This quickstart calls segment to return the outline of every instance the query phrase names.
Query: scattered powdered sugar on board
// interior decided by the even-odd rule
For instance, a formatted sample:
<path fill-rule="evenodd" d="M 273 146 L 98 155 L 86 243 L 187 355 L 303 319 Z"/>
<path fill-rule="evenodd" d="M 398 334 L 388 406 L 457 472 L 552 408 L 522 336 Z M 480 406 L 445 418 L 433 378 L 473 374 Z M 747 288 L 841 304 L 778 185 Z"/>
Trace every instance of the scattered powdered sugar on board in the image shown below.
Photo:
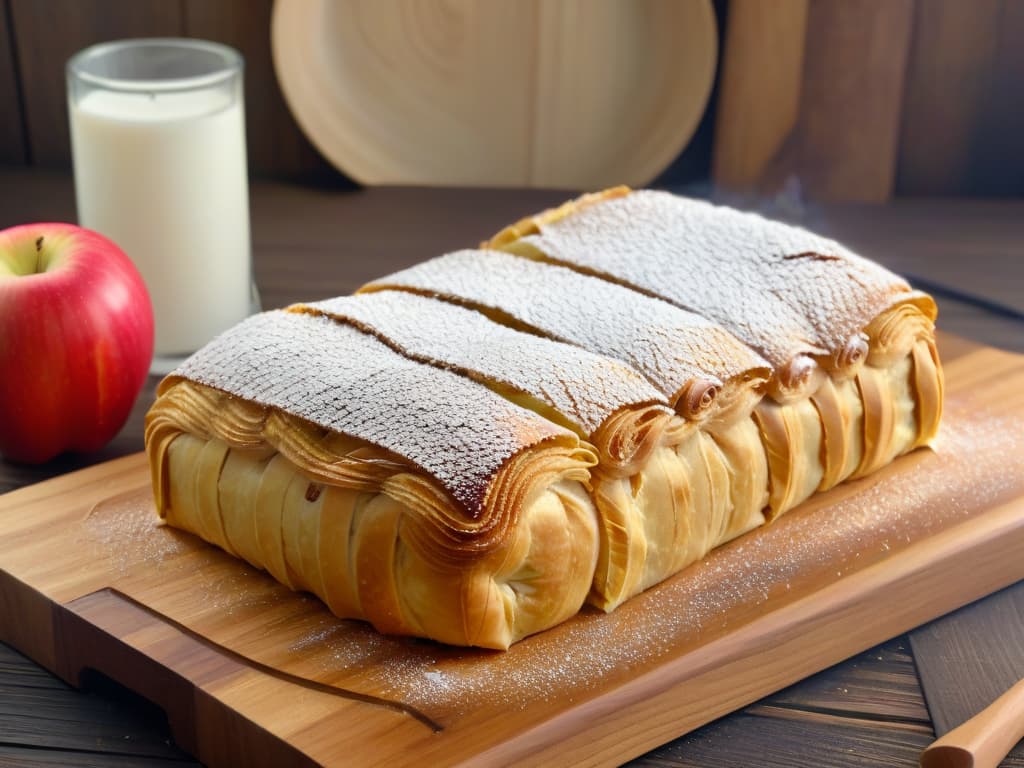
<path fill-rule="evenodd" d="M 149 486 L 143 489 L 122 494 L 101 501 L 90 510 L 79 530 L 79 539 L 76 543 L 85 548 L 95 560 L 107 560 L 112 576 L 123 576 L 140 567 L 158 570 L 166 568 L 173 557 L 191 550 L 195 540 L 187 534 L 164 525 L 156 513 Z"/>

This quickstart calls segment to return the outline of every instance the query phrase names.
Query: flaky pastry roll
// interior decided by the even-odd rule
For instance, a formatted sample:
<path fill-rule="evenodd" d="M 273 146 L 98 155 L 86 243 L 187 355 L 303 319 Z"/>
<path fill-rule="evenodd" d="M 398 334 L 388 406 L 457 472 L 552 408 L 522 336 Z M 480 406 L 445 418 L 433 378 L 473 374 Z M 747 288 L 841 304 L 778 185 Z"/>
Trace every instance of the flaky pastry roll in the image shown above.
<path fill-rule="evenodd" d="M 381 291 L 292 306 L 290 311 L 321 315 L 359 327 L 410 358 L 460 373 L 576 432 L 597 450 L 599 462 L 591 471 L 591 493 L 598 512 L 599 552 L 590 602 L 607 610 L 701 557 L 714 546 L 762 524 L 767 469 L 754 424 L 739 425 L 730 431 L 731 439 L 721 444 L 700 433 L 698 422 L 683 420 L 641 374 L 618 360 L 571 345 L 501 325 L 470 309 L 406 292 Z M 754 481 L 741 486 L 730 483 L 729 472 L 744 474 Z M 675 504 L 676 499 L 700 494 L 701 504 Z"/>
<path fill-rule="evenodd" d="M 596 512 L 585 487 L 597 456 L 571 432 L 465 378 L 405 358 L 365 333 L 322 317 L 273 311 L 248 319 L 193 356 L 161 384 L 158 399 L 147 417 L 146 436 L 158 509 L 168 523 L 185 529 L 271 573 L 285 585 L 315 593 L 339 616 L 367 619 L 383 632 L 431 637 L 448 643 L 500 648 L 575 614 L 589 592 L 598 549 Z"/>
<path fill-rule="evenodd" d="M 932 322 L 937 314 L 932 298 L 911 288 L 903 279 L 837 243 L 797 227 L 703 201 L 651 190 L 632 191 L 622 187 L 582 198 L 521 221 L 502 231 L 484 245 L 568 265 L 630 286 L 717 321 L 763 355 L 774 367 L 773 395 L 780 400 L 809 396 L 821 382 L 821 367 L 837 378 L 852 378 L 869 354 L 865 328 L 879 315 L 902 304 L 915 307 Z"/>
<path fill-rule="evenodd" d="M 560 265 L 641 291 L 717 321 L 764 356 L 773 367 L 766 398 L 757 409 L 772 475 L 771 513 L 777 514 L 846 478 L 869 474 L 911 448 L 928 443 L 936 435 L 942 407 L 942 375 L 934 340 L 935 302 L 898 276 L 827 238 L 757 215 L 663 192 L 621 187 L 572 200 L 561 206 L 523 219 L 497 234 L 485 246 Z"/>
<path fill-rule="evenodd" d="M 943 381 L 934 343 L 935 303 L 896 276 L 825 239 L 763 218 L 661 193 L 617 189 L 581 198 L 508 227 L 481 249 L 457 251 L 372 282 L 357 295 L 301 304 L 252 318 L 208 345 L 163 382 L 145 431 L 159 510 L 165 519 L 266 570 L 289 587 L 317 593 L 338 616 L 368 619 L 383 632 L 417 635 L 457 644 L 499 648 L 566 619 L 586 602 L 606 610 L 684 568 L 709 550 L 782 514 L 816 491 L 871 472 L 935 436 L 941 414 Z"/>

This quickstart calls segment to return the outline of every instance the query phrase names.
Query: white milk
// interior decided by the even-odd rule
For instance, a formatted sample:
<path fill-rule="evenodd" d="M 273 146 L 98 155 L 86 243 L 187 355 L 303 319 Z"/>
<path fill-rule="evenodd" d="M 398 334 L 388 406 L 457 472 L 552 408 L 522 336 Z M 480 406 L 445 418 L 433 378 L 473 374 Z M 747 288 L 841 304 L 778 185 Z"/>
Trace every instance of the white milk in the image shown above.
<path fill-rule="evenodd" d="M 155 355 L 172 356 L 192 352 L 249 314 L 251 295 L 249 223 L 243 106 L 240 95 L 214 89 L 153 94 L 94 90 L 69 107 L 79 224 L 108 236 L 122 248 L 138 267 L 151 295 L 156 321 Z"/>

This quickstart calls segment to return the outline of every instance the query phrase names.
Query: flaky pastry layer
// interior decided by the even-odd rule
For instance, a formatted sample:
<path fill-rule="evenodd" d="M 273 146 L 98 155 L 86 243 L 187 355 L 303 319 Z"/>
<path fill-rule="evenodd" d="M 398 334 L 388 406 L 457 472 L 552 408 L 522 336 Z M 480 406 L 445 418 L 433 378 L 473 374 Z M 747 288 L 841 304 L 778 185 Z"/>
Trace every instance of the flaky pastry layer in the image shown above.
<path fill-rule="evenodd" d="M 559 623 L 578 611 L 589 591 L 596 554 L 596 514 L 584 487 L 593 454 L 548 443 L 517 454 L 503 469 L 491 489 L 496 515 L 485 516 L 486 526 L 467 521 L 435 481 L 420 470 L 371 445 L 183 379 L 164 391 L 147 418 L 147 441 L 159 512 L 169 524 L 189 531 L 266 571 L 287 586 L 316 593 L 339 617 L 367 619 L 382 632 L 423 636 L 454 644 L 504 648 L 521 637 Z"/>

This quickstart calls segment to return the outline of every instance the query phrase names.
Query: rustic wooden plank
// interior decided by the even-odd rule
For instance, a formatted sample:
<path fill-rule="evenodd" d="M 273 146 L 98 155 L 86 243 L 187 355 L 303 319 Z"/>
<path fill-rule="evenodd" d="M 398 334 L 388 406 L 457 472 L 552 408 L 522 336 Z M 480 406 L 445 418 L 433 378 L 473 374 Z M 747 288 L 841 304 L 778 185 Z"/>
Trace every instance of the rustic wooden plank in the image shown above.
<path fill-rule="evenodd" d="M 1024 675 L 1024 583 L 1020 583 L 982 601 L 965 607 L 911 633 L 910 640 L 925 696 L 937 734 L 942 735 L 979 712 Z"/>
<path fill-rule="evenodd" d="M 910 40 L 914 0 L 848 0 L 841 2 L 813 0 L 809 9 L 800 116 L 797 129 L 797 158 L 795 171 L 808 195 L 817 199 L 883 201 L 891 197 L 896 166 L 904 76 Z"/>
<path fill-rule="evenodd" d="M 751 706 L 744 710 L 746 714 L 768 717 L 786 722 L 827 724 L 836 727 L 866 725 L 872 728 L 891 731 L 902 731 L 921 734 L 934 735 L 929 722 L 898 720 L 880 720 L 870 717 L 861 717 L 856 713 L 822 711 L 785 706 L 776 706 L 765 704 Z"/>
<path fill-rule="evenodd" d="M 925 706 L 913 661 L 905 638 L 897 638 L 768 697 L 746 711 L 761 714 L 766 708 L 807 710 L 860 719 L 871 719 L 899 724 L 915 723 L 926 726 L 929 722 L 929 714 Z"/>
<path fill-rule="evenodd" d="M 771 741 L 789 745 L 805 732 L 806 722 L 826 724 L 830 735 L 837 721 L 822 721 L 818 712 L 800 712 L 802 706 L 846 711 L 849 718 L 841 723 L 845 728 L 853 720 L 852 711 L 860 704 L 865 705 L 859 726 L 863 728 L 887 728 L 885 720 L 874 723 L 864 721 L 864 717 L 876 717 L 888 707 L 893 690 L 890 686 L 876 693 L 874 698 L 854 696 L 834 707 L 828 702 L 822 703 L 822 690 L 826 698 L 833 687 L 838 695 L 841 687 L 854 688 L 862 682 L 867 692 L 874 676 L 885 677 L 902 670 L 907 671 L 920 700 L 920 692 L 913 674 L 913 664 L 899 640 L 894 640 L 823 672 L 759 703 L 755 711 L 763 718 L 776 718 L 771 730 Z M 751 742 L 755 735 L 744 730 L 740 732 L 738 739 L 722 741 L 719 734 L 720 724 L 711 724 L 693 734 L 684 741 L 702 743 L 710 739 L 718 744 L 715 757 L 699 765 L 715 765 L 724 760 L 737 764 L 757 746 Z M 675 746 L 660 747 L 637 761 L 632 765 L 666 766 L 678 764 Z M 781 703 L 792 710 L 780 714 L 776 710 Z M 801 693 L 807 693 L 807 702 L 800 702 Z M 125 730 L 137 738 L 136 732 L 126 726 Z M 861 755 L 863 762 L 850 764 L 866 764 L 868 757 Z M 892 755 L 886 752 L 880 759 L 889 759 Z M 0 645 L 0 655 L 4 654 L 4 647 Z M 898 722 L 889 727 L 900 728 Z M 7 655 L 17 654 L 7 649 Z M 908 737 L 916 744 L 916 737 Z M 49 676 L 40 669 L 39 674 Z"/>
<path fill-rule="evenodd" d="M 771 708 L 789 693 L 794 698 L 786 706 L 799 707 L 798 695 L 802 690 L 810 693 L 806 706 L 812 707 L 820 689 L 842 684 L 855 685 L 861 678 L 869 685 L 872 671 L 887 675 L 906 666 L 912 675 L 913 665 L 900 640 L 895 640 L 836 666 L 771 697 L 752 708 L 761 718 L 775 718 L 767 735 L 759 730 L 737 729 L 730 738 L 722 738 L 722 723 L 715 723 L 695 732 L 678 743 L 658 748 L 630 764 L 636 766 L 723 765 L 740 765 L 762 745 L 758 737 L 779 745 L 780 759 L 794 761 L 795 753 L 781 751 L 800 744 L 799 739 L 807 735 L 807 722 L 829 728 L 823 736 L 831 751 L 836 728 L 846 730 L 853 724 L 860 728 L 874 729 L 899 728 L 900 723 L 857 721 L 854 716 L 843 720 L 824 720 L 812 712 L 802 712 L 797 708 L 781 713 Z M 24 755 L 39 758 L 35 765 L 83 765 L 85 756 L 79 753 L 25 751 Z M 844 765 L 897 764 L 890 749 L 880 753 L 846 753 Z M 878 715 L 877 705 L 886 706 L 891 690 L 877 693 L 874 702 L 867 698 L 865 715 Z M 6 765 L 5 756 L 18 765 L 24 765 L 21 752 L 9 753 L 0 748 L 0 765 Z M 913 749 L 921 742 L 915 735 L 897 736 L 903 748 L 908 741 Z M 1015 754 L 1006 765 L 1016 767 L 1024 764 Z M 0 645 L 0 658 L 18 654 Z M 100 765 L 124 765 L 116 757 Z M 155 761 L 136 762 L 131 765 L 164 765 Z M 684 745 L 696 744 L 696 750 Z M 49 676 L 40 669 L 39 674 Z"/>
<path fill-rule="evenodd" d="M 84 694 L 71 688 L 6 645 L 0 644 L 0 745 L 39 749 L 97 752 L 140 757 L 156 757 L 178 761 L 190 759 L 171 742 L 165 716 L 155 706 L 94 675 L 86 676 L 90 691 Z"/>
<path fill-rule="evenodd" d="M 199 766 L 199 763 L 160 758 L 128 755 L 120 755 L 67 750 L 43 750 L 0 744 L 0 768 L 184 768 L 190 765 Z"/>
<path fill-rule="evenodd" d="M 769 4 L 756 0 L 732 0 L 729 4 L 717 108 L 712 170 L 715 183 L 735 190 L 753 190 L 764 183 L 783 146 L 795 127 L 799 111 L 808 9 L 808 0 L 782 0 Z"/>
<path fill-rule="evenodd" d="M 17 40 L 18 65 L 24 87 L 25 112 L 33 163 L 45 167 L 70 167 L 70 146 L 66 100 L 65 65 L 69 57 L 83 48 L 97 42 L 122 38 L 156 36 L 178 36 L 182 33 L 180 4 L 160 0 L 11 0 L 13 31 Z"/>
<path fill-rule="evenodd" d="M 891 197 L 896 169 L 904 75 L 910 44 L 914 0 L 850 0 L 841 3 L 811 0 L 801 21 L 799 3 L 782 6 L 783 16 L 776 16 L 776 7 L 765 8 L 763 3 L 738 3 L 738 29 L 729 29 L 723 70 L 722 95 L 716 129 L 722 146 L 716 147 L 715 180 L 730 188 L 776 191 L 790 176 L 798 180 L 805 196 L 826 200 L 884 201 Z M 802 67 L 795 85 L 792 72 L 798 61 Z"/>
<path fill-rule="evenodd" d="M 80 694 L 70 689 L 59 696 L 53 691 L 0 686 L 0 744 L 50 749 L 61 749 L 177 759 L 184 759 L 183 754 L 172 745 L 167 727 L 140 717 L 126 705 L 116 705 L 112 699 Z M 38 695 L 24 695 L 25 691 L 33 691 Z"/>
<path fill-rule="evenodd" d="M 0 643 L 0 686 L 20 686 L 63 690 L 67 690 L 68 686 L 4 643 Z"/>
<path fill-rule="evenodd" d="M 846 721 L 836 718 L 820 717 L 816 719 L 786 720 L 771 716 L 740 714 L 716 722 L 628 764 L 634 768 L 700 768 L 713 765 L 717 768 L 791 768 L 795 766 L 814 766 L 818 768 L 865 768 L 869 766 L 916 766 L 919 753 L 933 738 L 927 730 L 883 728 L 866 721 Z"/>
<path fill-rule="evenodd" d="M 955 0 L 918 0 L 914 22 L 913 45 L 907 71 L 905 105 L 901 130 L 897 193 L 903 195 L 943 195 L 962 194 L 968 190 L 976 136 L 990 100 L 1004 0 L 976 0 L 968 4 Z M 1007 92 L 1002 98 L 1014 98 Z"/>
<path fill-rule="evenodd" d="M 1024 144 L 1020 140 L 1024 133 L 1024 101 L 1019 94 L 1024 78 L 1024 3 L 1004 0 L 997 32 L 997 50 L 993 77 L 988 90 L 988 99 L 974 141 L 974 150 L 968 176 L 968 192 L 973 195 L 991 195 L 1024 196 Z"/>
<path fill-rule="evenodd" d="M 222 42 L 239 50 L 245 58 L 245 83 L 247 144 L 250 172 L 259 176 L 345 181 L 344 177 L 324 160 L 302 133 L 287 107 L 275 75 L 270 49 L 270 22 L 273 0 L 223 0 L 214 4 L 204 0 L 184 0 L 184 29 L 186 35 Z"/>
<path fill-rule="evenodd" d="M 29 160 L 28 150 L 25 140 L 20 85 L 16 66 L 15 53 L 16 47 L 10 23 L 10 0 L 0 0 L 0 104 L 5 105 L 4 115 L 0 123 L 0 164 L 15 165 L 26 165 Z"/>

